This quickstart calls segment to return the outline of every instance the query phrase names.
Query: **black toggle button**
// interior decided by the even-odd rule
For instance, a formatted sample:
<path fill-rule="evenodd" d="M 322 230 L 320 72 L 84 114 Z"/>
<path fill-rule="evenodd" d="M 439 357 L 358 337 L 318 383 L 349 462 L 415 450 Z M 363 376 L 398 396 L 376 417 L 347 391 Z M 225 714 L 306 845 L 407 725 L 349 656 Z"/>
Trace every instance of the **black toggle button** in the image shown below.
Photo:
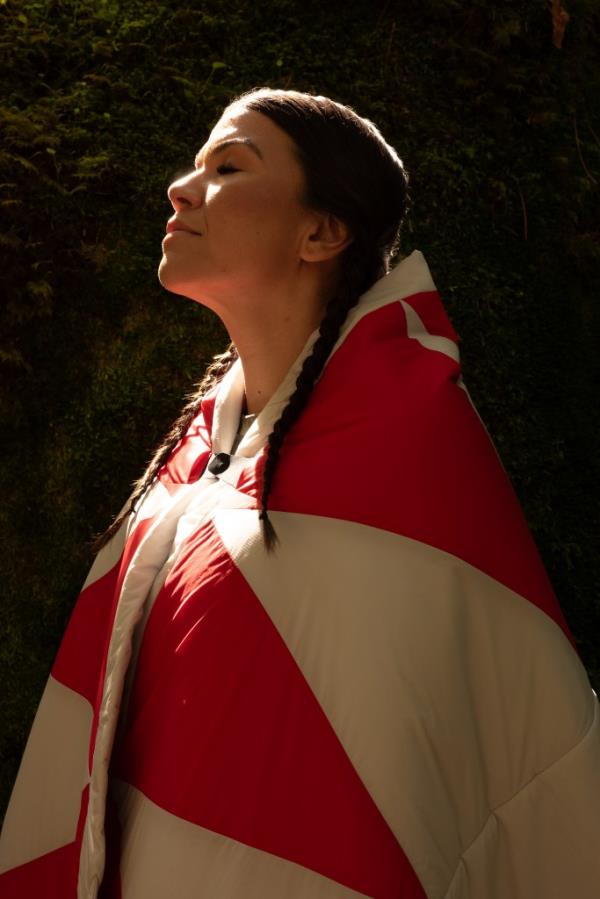
<path fill-rule="evenodd" d="M 213 474 L 219 474 L 225 471 L 229 467 L 231 458 L 229 454 L 223 452 L 216 454 L 208 466 L 208 470 Z"/>

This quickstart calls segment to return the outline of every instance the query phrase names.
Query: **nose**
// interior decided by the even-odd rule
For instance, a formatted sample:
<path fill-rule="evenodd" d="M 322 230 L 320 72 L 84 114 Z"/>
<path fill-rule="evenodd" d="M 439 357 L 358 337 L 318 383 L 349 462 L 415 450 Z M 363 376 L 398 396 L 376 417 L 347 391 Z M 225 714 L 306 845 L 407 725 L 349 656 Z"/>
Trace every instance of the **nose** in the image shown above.
<path fill-rule="evenodd" d="M 202 191 L 200 179 L 195 171 L 174 181 L 169 187 L 167 191 L 168 197 L 175 211 L 178 212 L 186 207 L 192 207 L 200 205 L 202 196 Z"/>

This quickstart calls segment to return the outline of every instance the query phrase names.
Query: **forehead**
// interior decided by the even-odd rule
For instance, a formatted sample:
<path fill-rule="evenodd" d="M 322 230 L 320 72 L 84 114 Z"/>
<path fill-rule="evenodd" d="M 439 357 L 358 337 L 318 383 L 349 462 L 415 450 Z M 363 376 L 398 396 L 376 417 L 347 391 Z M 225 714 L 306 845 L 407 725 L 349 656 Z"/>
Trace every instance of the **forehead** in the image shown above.
<path fill-rule="evenodd" d="M 231 138 L 250 138 L 258 147 L 261 151 L 265 161 L 280 162 L 285 160 L 289 162 L 294 146 L 293 142 L 286 132 L 277 125 L 267 116 L 254 110 L 234 107 L 225 111 L 212 130 L 208 139 L 203 147 L 202 152 L 218 142 Z"/>

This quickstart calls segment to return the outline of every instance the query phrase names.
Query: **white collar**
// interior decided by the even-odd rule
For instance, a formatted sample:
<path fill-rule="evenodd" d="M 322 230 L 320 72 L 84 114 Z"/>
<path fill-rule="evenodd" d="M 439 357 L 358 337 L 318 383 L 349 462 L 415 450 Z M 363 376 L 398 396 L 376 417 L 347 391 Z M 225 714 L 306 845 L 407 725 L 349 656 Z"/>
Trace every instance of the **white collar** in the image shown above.
<path fill-rule="evenodd" d="M 422 253 L 415 249 L 410 255 L 402 260 L 389 272 L 378 280 L 362 295 L 358 303 L 350 312 L 340 331 L 340 335 L 327 360 L 325 366 L 353 328 L 364 316 L 392 301 L 398 301 L 415 294 L 436 289 L 428 266 Z M 309 336 L 303 348 L 273 395 L 246 432 L 236 450 L 235 457 L 252 458 L 262 449 L 277 420 L 295 389 L 295 384 L 305 359 L 310 353 L 319 333 L 317 328 Z M 212 454 L 228 453 L 237 434 L 245 391 L 243 371 L 239 357 L 220 383 L 216 398 L 212 428 Z"/>

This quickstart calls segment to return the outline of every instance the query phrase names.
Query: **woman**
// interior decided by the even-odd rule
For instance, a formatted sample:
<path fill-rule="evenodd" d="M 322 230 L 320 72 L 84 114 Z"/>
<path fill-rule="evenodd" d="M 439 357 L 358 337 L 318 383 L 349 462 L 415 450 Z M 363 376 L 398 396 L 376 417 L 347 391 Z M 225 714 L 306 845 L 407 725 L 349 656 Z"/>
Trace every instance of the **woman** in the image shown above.
<path fill-rule="evenodd" d="M 98 541 L 99 552 L 75 607 L 38 710 L 11 799 L 0 844 L 0 896 L 256 899 L 291 897 L 441 897 L 456 899 L 596 896 L 600 879 L 600 727 L 597 702 L 507 476 L 462 381 L 456 335 L 419 251 L 391 267 L 408 198 L 408 179 L 401 161 L 371 122 L 325 97 L 262 88 L 242 95 L 227 107 L 189 173 L 168 188 L 172 207 L 158 275 L 165 288 L 211 307 L 226 325 L 233 343 L 211 366 L 119 516 Z"/>

